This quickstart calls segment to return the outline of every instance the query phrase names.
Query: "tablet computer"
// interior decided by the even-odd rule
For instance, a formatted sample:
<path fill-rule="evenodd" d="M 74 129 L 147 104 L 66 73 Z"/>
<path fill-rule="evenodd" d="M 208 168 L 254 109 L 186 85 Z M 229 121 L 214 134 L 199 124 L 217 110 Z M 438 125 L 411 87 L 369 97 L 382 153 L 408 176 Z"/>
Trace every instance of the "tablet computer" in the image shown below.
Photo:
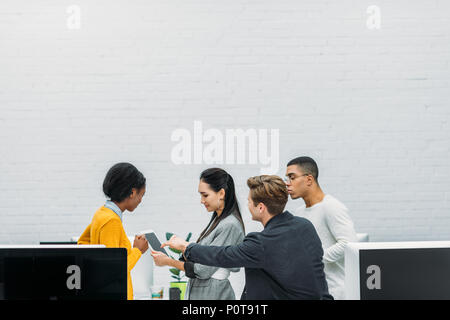
<path fill-rule="evenodd" d="M 140 233 L 138 234 L 143 235 L 144 235 L 148 242 L 152 250 L 161 252 L 168 256 L 169 256 L 165 249 L 163 248 L 161 248 L 161 243 L 162 244 L 157 237 L 154 231 L 152 230 L 148 230 Z"/>

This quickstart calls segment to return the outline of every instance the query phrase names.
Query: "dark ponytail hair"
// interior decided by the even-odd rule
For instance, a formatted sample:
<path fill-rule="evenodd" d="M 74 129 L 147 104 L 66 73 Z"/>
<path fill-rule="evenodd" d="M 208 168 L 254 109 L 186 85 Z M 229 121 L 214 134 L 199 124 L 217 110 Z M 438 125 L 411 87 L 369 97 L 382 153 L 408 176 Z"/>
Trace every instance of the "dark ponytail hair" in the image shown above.
<path fill-rule="evenodd" d="M 216 228 L 219 223 L 231 214 L 235 216 L 241 224 L 245 235 L 245 229 L 235 192 L 235 188 L 233 178 L 225 170 L 218 168 L 210 168 L 203 171 L 200 176 L 200 180 L 208 184 L 214 192 L 219 192 L 223 188 L 225 192 L 225 204 L 221 215 L 217 218 L 217 212 L 214 213 L 207 227 L 203 230 L 198 239 L 197 243 L 199 242 L 207 236 Z"/>
<path fill-rule="evenodd" d="M 103 183 L 103 191 L 105 195 L 113 201 L 120 202 L 130 196 L 133 188 L 140 190 L 144 187 L 146 183 L 146 179 L 143 175 L 136 167 L 129 163 L 118 163 L 111 167 L 107 173 Z"/>

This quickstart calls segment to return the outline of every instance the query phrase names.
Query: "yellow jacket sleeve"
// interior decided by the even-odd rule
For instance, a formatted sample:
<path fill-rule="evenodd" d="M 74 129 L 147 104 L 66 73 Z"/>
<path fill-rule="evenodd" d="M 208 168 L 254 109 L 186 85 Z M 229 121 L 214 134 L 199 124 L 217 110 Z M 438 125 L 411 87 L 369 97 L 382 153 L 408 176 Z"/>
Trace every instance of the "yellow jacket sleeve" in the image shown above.
<path fill-rule="evenodd" d="M 89 224 L 89 225 L 82 234 L 79 238 L 77 242 L 77 244 L 83 245 L 84 244 L 88 245 L 89 243 L 90 245 L 90 238 L 91 224 Z"/>
<path fill-rule="evenodd" d="M 104 245 L 107 247 L 111 248 L 115 248 L 120 247 L 120 241 L 122 233 L 123 228 L 119 220 L 111 220 L 106 223 L 106 224 L 102 226 L 99 232 L 99 243 Z"/>
<path fill-rule="evenodd" d="M 128 250 L 128 260 L 127 258 L 128 266 L 128 270 L 130 270 L 134 267 L 141 256 L 142 255 L 141 251 L 137 248 L 130 248 L 132 249 Z"/>
<path fill-rule="evenodd" d="M 128 239 L 124 233 L 122 223 L 118 220 L 111 220 L 104 225 L 101 229 L 100 233 L 99 242 L 107 247 L 120 247 L 120 243 L 121 237 L 126 237 L 125 241 L 129 243 Z M 141 256 L 141 251 L 137 248 L 131 248 L 131 243 L 127 248 L 127 266 L 129 271 L 133 268 Z"/>

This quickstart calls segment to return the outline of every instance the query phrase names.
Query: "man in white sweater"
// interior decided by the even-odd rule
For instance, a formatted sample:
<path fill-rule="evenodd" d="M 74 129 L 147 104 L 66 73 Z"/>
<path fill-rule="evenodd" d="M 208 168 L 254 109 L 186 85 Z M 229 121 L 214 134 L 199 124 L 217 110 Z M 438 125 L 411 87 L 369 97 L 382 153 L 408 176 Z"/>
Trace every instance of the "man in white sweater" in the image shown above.
<path fill-rule="evenodd" d="M 321 240 L 324 251 L 323 260 L 325 273 L 329 289 L 329 293 L 337 300 L 341 300 L 345 299 L 345 290 L 344 286 L 345 278 L 344 251 L 345 247 L 348 242 L 356 242 L 357 238 L 353 223 L 349 215 L 347 207 L 338 200 L 330 195 L 324 193 L 318 183 L 318 168 L 316 163 L 311 157 L 299 157 L 290 161 L 287 166 L 286 176 L 285 181 L 290 195 L 292 199 L 302 198 L 306 204 L 296 210 L 295 214 L 311 221 L 315 228 Z"/>

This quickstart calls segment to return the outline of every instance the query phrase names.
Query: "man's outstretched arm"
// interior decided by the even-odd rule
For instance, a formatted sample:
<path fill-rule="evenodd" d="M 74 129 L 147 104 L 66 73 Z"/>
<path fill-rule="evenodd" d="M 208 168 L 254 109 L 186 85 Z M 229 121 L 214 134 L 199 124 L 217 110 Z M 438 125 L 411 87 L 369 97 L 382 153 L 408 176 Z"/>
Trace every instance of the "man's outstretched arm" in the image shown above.
<path fill-rule="evenodd" d="M 240 267 L 261 268 L 264 263 L 264 249 L 260 241 L 257 233 L 249 233 L 244 239 L 241 244 L 232 246 L 207 246 L 194 243 L 189 243 L 180 238 L 174 236 L 167 242 L 162 245 L 162 247 L 167 246 L 176 249 L 181 250 L 188 260 L 197 263 L 210 266 L 214 266 L 226 268 Z"/>

